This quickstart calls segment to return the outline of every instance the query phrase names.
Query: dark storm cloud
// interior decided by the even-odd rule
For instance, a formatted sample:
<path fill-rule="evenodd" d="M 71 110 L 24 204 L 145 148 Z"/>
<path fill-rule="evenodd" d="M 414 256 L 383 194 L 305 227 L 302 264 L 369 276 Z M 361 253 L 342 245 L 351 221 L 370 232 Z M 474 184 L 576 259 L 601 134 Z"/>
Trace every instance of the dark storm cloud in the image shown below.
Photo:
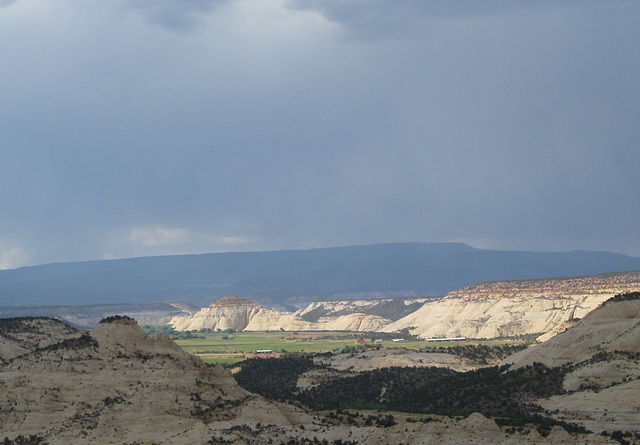
<path fill-rule="evenodd" d="M 185 0 L 181 1 L 171 0 L 129 0 L 125 5 L 130 8 L 140 11 L 147 16 L 150 21 L 174 30 L 182 32 L 189 31 L 198 26 L 203 24 L 203 22 L 216 6 L 230 2 L 231 0 Z"/>
<path fill-rule="evenodd" d="M 634 224 L 640 214 L 639 183 L 635 169 L 639 162 L 640 71 L 638 66 L 640 6 L 633 2 L 481 2 L 323 2 L 271 0 L 167 2 L 128 1 L 92 3 L 56 0 L 13 2 L 0 10 L 0 52 L 3 58 L 0 81 L 2 162 L 0 166 L 0 267 L 55 261 L 155 254 L 304 247 L 396 241 L 467 241 L 479 247 L 546 250 L 597 249 L 640 254 L 640 238 Z"/>
<path fill-rule="evenodd" d="M 550 11 L 564 8 L 578 2 L 578 0 L 570 0 L 562 2 L 547 0 L 533 2 L 525 0 L 496 0 L 480 2 L 475 1 L 427 0 L 357 0 L 353 1 L 335 0 L 291 0 L 287 5 L 292 8 L 308 11 L 318 11 L 330 20 L 345 26 L 357 38 L 390 38 L 404 36 L 419 27 L 425 25 L 425 20 L 458 19 L 480 18 L 532 10 Z"/>

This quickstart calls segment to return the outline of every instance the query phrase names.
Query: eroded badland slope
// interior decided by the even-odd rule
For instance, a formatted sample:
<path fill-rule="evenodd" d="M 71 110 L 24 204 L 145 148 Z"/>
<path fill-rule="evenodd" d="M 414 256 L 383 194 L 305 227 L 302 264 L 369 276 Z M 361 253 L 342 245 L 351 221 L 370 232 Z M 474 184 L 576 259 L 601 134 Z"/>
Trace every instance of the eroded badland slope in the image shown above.
<path fill-rule="evenodd" d="M 52 335 L 49 345 L 18 356 L 2 366 L 0 374 L 0 422 L 2 434 L 10 438 L 19 435 L 39 435 L 48 443 L 74 443 L 81 439 L 85 443 L 122 443 L 140 440 L 150 441 L 170 437 L 199 437 L 204 422 L 220 417 L 225 418 L 231 413 L 230 408 L 249 397 L 246 392 L 237 387 L 232 377 L 223 371 L 209 369 L 197 358 L 185 353 L 167 338 L 150 339 L 130 318 L 116 318 L 102 323 L 91 332 L 77 332 L 56 342 Z M 52 329 L 50 321 L 44 329 Z"/>
<path fill-rule="evenodd" d="M 171 322 L 174 328 L 179 331 L 207 329 L 232 329 L 236 331 L 264 331 L 271 330 L 304 331 L 336 330 L 347 331 L 377 331 L 392 321 L 377 315 L 363 313 L 359 311 L 361 305 L 365 305 L 369 307 L 383 303 L 377 302 L 364 302 L 360 305 L 352 300 L 339 307 L 347 305 L 355 310 L 349 311 L 343 310 L 337 315 L 312 320 L 304 316 L 308 313 L 303 310 L 293 313 L 283 312 L 273 309 L 266 308 L 255 302 L 233 296 L 228 296 L 220 299 L 191 316 L 185 317 L 175 317 Z M 337 302 L 313 304 L 317 305 L 336 304 Z M 325 308 L 325 313 L 331 311 Z"/>
<path fill-rule="evenodd" d="M 0 365 L 0 434 L 6 443 L 89 444 L 253 444 L 281 443 L 296 444 L 326 443 L 377 444 L 402 443 L 419 444 L 568 443 L 613 443 L 602 436 L 569 435 L 561 427 L 554 427 L 545 438 L 534 429 L 521 432 L 501 428 L 492 420 L 476 413 L 466 418 L 434 417 L 420 421 L 405 414 L 395 413 L 391 423 L 385 414 L 360 412 L 357 418 L 376 418 L 377 422 L 361 423 L 268 400 L 241 389 L 230 374 L 222 368 L 205 366 L 199 359 L 185 353 L 166 337 L 150 338 L 129 317 L 110 317 L 88 332 L 73 331 L 56 321 L 38 320 L 6 326 L 2 343 L 20 344 L 23 349 Z M 25 326 L 43 337 L 51 334 L 45 342 L 31 338 L 23 342 L 19 339 L 20 329 Z"/>
<path fill-rule="evenodd" d="M 627 431 L 640 432 L 640 292 L 618 295 L 607 301 L 570 328 L 547 341 L 515 354 L 503 362 L 511 365 L 512 370 L 538 362 L 551 367 L 561 367 L 566 371 L 562 387 L 568 392 L 537 402 L 559 419 L 571 419 L 594 431 Z"/>
<path fill-rule="evenodd" d="M 584 316 L 604 301 L 617 294 L 640 290 L 640 272 L 621 272 L 585 277 L 490 282 L 469 286 L 450 293 L 441 299 L 425 298 L 336 301 L 315 302 L 293 313 L 266 308 L 256 302 L 236 297 L 225 297 L 189 316 L 174 317 L 170 323 L 178 330 L 227 329 L 253 331 L 275 330 L 302 331 L 340 330 L 366 332 L 376 331 L 397 332 L 407 329 L 412 333 L 423 338 L 444 337 L 489 338 L 547 334 L 542 339 L 550 338 Z"/>
<path fill-rule="evenodd" d="M 450 293 L 441 300 L 426 303 L 417 311 L 383 328 L 388 333 L 408 328 L 414 334 L 424 338 L 435 337 L 446 337 L 489 338 L 551 333 L 550 336 L 565 329 L 567 325 L 583 317 L 603 302 L 615 295 L 640 290 L 640 272 L 623 272 L 584 277 L 561 278 L 538 280 L 526 280 L 483 283 L 466 287 Z"/>

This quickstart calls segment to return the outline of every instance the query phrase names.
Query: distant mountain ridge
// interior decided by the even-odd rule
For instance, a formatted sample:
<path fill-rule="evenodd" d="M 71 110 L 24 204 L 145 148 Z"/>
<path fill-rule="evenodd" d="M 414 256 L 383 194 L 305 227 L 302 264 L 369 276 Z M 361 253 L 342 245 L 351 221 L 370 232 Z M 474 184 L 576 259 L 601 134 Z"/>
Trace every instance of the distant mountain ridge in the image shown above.
<path fill-rule="evenodd" d="M 204 306 L 225 295 L 237 295 L 254 300 L 266 307 L 293 310 L 306 306 L 310 301 L 374 298 L 440 296 L 468 285 L 490 281 L 593 275 L 609 272 L 640 270 L 640 258 L 611 253 L 578 251 L 561 253 L 482 250 L 458 243 L 398 243 L 288 251 L 220 253 L 194 255 L 167 256 L 52 264 L 0 271 L 0 306 L 138 303 L 188 303 L 198 306 Z"/>

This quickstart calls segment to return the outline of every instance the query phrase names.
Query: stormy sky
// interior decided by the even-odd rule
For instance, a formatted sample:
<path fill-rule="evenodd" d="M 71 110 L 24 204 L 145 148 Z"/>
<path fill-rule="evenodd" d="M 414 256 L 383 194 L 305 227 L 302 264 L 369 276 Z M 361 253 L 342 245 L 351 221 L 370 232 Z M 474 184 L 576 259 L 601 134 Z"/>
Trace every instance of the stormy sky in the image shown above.
<path fill-rule="evenodd" d="M 361 0 L 0 0 L 0 268 L 57 262 L 167 254 L 292 249 L 408 241 L 461 241 L 480 248 L 515 250 L 604 250 L 640 256 L 640 2 L 633 0 L 529 1 Z"/>

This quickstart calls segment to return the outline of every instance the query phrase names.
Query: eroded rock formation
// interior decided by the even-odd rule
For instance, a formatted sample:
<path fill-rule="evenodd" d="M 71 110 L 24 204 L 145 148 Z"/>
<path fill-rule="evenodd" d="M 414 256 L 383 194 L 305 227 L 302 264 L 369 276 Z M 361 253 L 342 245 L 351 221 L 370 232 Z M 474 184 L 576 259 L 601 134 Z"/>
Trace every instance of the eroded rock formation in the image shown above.
<path fill-rule="evenodd" d="M 328 317 L 316 322 L 308 321 L 302 317 L 300 311 L 295 313 L 280 312 L 274 309 L 265 308 L 255 302 L 232 296 L 220 299 L 211 305 L 202 309 L 191 317 L 177 317 L 172 320 L 172 324 L 176 330 L 182 331 L 189 330 L 198 330 L 206 328 L 215 330 L 256 331 L 278 330 L 297 331 L 330 330 L 353 331 L 377 331 L 392 321 L 378 316 L 359 313 L 348 313 L 340 316 Z"/>
<path fill-rule="evenodd" d="M 560 419 L 574 419 L 594 431 L 640 431 L 639 421 L 640 405 L 640 293 L 629 293 L 614 298 L 604 303 L 570 328 L 547 341 L 517 353 L 505 360 L 503 364 L 510 364 L 513 370 L 537 362 L 552 367 L 562 367 L 567 370 L 563 385 L 568 393 L 537 402 Z"/>
<path fill-rule="evenodd" d="M 583 317 L 601 303 L 614 295 L 640 289 L 640 272 L 625 272 L 587 277 L 495 282 L 472 285 L 450 293 L 439 301 L 426 303 L 417 311 L 383 328 L 387 332 L 407 329 L 423 338 L 444 337 L 490 338 L 531 334 L 556 333 L 565 328 L 567 322 L 572 322 Z"/>
<path fill-rule="evenodd" d="M 463 420 L 432 415 L 426 422 L 416 421 L 415 416 L 401 413 L 384 413 L 394 421 L 370 426 L 313 412 L 306 412 L 295 406 L 267 401 L 240 388 L 230 374 L 222 368 L 205 366 L 199 359 L 184 352 L 166 337 L 150 338 L 128 317 L 114 316 L 104 320 L 92 331 L 76 331 L 53 321 L 36 320 L 7 327 L 0 343 L 21 344 L 23 349 L 0 366 L 0 435 L 7 443 L 102 444 L 144 443 L 197 445 L 231 443 L 238 444 L 257 444 L 280 443 L 303 444 L 319 442 L 381 445 L 392 443 L 486 444 L 501 443 L 613 443 L 602 436 L 570 435 L 557 426 L 545 438 L 529 428 L 522 433 L 501 428 L 492 420 L 476 413 Z M 26 327 L 41 337 L 22 340 L 21 327 Z M 356 413 L 358 418 L 373 417 L 384 420 L 383 415 L 375 412 Z"/>
<path fill-rule="evenodd" d="M 542 341 L 565 329 L 594 309 L 601 303 L 614 295 L 640 289 L 640 272 L 622 272 L 587 277 L 510 281 L 482 283 L 457 290 L 440 299 L 400 299 L 335 301 L 315 302 L 294 313 L 283 312 L 263 307 L 257 303 L 236 297 L 225 297 L 191 316 L 176 317 L 170 322 L 177 330 L 226 329 L 253 331 L 278 330 L 296 331 L 325 330 L 398 332 L 406 329 L 422 338 L 441 337 L 491 338 L 543 334 Z M 399 318 L 403 311 L 410 313 Z"/>

